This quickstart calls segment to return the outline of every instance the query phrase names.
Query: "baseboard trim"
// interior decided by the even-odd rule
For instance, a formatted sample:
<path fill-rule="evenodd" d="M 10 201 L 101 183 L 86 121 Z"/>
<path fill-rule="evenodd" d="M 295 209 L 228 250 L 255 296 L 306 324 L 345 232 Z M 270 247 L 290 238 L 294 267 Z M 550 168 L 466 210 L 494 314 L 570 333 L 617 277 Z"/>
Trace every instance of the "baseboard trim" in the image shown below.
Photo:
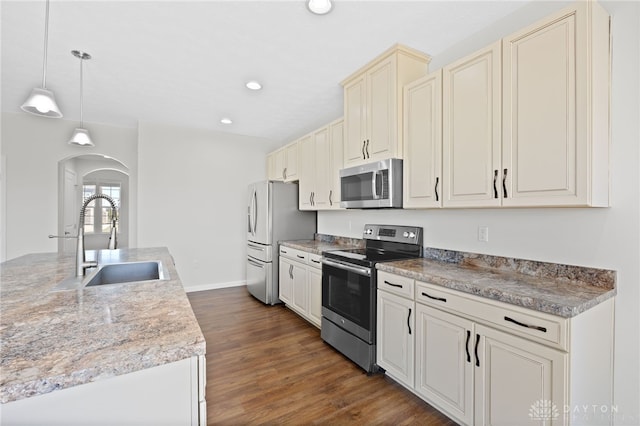
<path fill-rule="evenodd" d="M 232 287 L 245 286 L 247 281 L 232 281 L 234 282 L 216 283 L 206 284 L 194 286 L 189 286 L 184 288 L 185 292 L 189 293 L 209 290 L 227 288 Z"/>

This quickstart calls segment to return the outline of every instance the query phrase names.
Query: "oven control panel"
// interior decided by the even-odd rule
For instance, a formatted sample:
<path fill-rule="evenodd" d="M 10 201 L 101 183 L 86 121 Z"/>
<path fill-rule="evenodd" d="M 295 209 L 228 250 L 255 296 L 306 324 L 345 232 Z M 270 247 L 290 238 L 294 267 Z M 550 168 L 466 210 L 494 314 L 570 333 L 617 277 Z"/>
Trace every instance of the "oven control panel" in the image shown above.
<path fill-rule="evenodd" d="M 411 244 L 422 245 L 423 238 L 421 227 L 386 225 L 376 225 L 368 224 L 364 226 L 363 239 L 386 241 L 399 242 Z"/>

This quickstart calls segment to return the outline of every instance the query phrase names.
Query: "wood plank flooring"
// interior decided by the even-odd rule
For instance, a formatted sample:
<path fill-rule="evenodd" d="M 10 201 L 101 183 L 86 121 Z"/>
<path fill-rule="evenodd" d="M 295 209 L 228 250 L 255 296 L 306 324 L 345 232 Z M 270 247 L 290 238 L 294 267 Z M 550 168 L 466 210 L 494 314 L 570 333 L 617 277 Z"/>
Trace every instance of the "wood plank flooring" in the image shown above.
<path fill-rule="evenodd" d="M 267 307 L 249 295 L 245 286 L 225 289 L 204 291 L 187 294 L 207 343 L 207 381 L 206 394 L 209 425 L 283 424 L 288 425 L 310 424 L 353 425 L 387 424 L 400 425 L 454 425 L 456 424 L 383 374 L 368 376 L 357 366 L 321 340 L 319 330 L 282 305 Z"/>

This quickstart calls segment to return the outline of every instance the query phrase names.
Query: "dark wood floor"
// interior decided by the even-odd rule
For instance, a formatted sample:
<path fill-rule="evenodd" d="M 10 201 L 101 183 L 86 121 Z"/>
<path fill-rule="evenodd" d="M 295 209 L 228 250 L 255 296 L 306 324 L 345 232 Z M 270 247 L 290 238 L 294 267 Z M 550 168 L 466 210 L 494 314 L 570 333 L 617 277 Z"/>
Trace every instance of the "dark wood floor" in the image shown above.
<path fill-rule="evenodd" d="M 386 376 L 381 374 L 370 376 L 321 340 L 319 330 L 282 305 L 270 307 L 264 305 L 250 296 L 245 286 L 192 293 L 188 296 L 207 343 L 207 381 L 206 394 L 209 425 L 224 424 L 332 424 L 454 425 L 456 424 Z"/>

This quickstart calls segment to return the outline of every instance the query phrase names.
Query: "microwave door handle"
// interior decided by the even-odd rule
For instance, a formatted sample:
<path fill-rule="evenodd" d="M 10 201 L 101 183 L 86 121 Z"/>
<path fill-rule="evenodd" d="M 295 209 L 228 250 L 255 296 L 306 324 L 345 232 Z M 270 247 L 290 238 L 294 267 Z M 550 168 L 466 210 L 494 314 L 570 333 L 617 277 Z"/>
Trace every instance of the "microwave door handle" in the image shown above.
<path fill-rule="evenodd" d="M 375 199 L 379 199 L 380 197 L 377 191 L 377 184 L 378 178 L 380 171 L 376 171 L 373 173 L 372 184 L 372 198 Z"/>

